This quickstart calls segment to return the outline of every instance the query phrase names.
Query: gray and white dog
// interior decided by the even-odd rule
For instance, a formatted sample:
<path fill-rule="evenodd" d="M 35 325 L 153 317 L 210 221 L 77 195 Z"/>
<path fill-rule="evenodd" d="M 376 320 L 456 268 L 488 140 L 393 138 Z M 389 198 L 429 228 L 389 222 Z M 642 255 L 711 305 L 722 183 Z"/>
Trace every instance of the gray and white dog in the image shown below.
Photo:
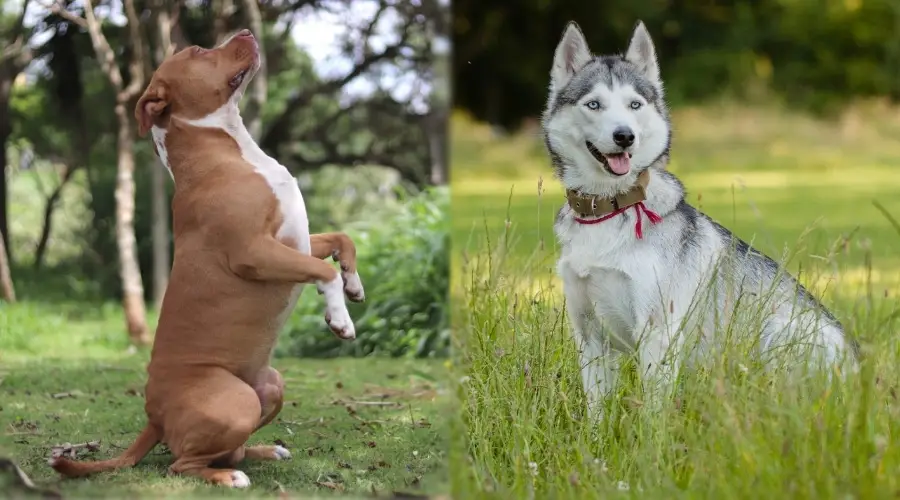
<path fill-rule="evenodd" d="M 580 343 L 582 375 L 591 415 L 598 416 L 599 402 L 617 383 L 618 363 L 625 352 L 637 354 L 648 402 L 658 404 L 673 386 L 682 354 L 687 354 L 685 332 L 695 332 L 701 346 L 716 345 L 727 332 L 748 331 L 761 354 L 779 351 L 799 356 L 796 346 L 812 347 L 813 359 L 833 363 L 856 358 L 856 344 L 846 336 L 839 322 L 803 287 L 775 263 L 686 202 L 683 184 L 667 170 L 671 131 L 654 44 L 643 23 L 638 22 L 625 55 L 593 56 L 577 24 L 569 23 L 555 51 L 548 102 L 542 120 L 546 144 L 558 177 L 566 189 L 567 202 L 556 217 L 555 232 L 562 247 L 557 270 L 563 281 L 567 312 L 576 341 Z M 675 362 L 667 362 L 669 354 L 676 356 Z"/>

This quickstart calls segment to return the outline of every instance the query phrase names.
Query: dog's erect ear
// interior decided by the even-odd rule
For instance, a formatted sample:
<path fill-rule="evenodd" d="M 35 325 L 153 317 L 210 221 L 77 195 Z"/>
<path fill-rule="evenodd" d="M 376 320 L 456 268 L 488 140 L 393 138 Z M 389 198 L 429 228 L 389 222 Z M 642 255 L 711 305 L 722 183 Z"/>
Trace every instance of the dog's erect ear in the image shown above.
<path fill-rule="evenodd" d="M 660 73 L 654 45 L 649 33 L 642 21 L 638 21 L 631 38 L 625 57 L 626 60 L 634 64 L 645 78 L 658 86 L 660 85 Z"/>
<path fill-rule="evenodd" d="M 155 119 L 161 115 L 169 105 L 166 89 L 164 85 L 160 83 L 151 83 L 138 101 L 135 110 L 135 117 L 138 124 L 138 133 L 140 137 L 144 137 L 152 127 Z"/>
<path fill-rule="evenodd" d="M 576 72 L 583 68 L 592 58 L 586 39 L 577 24 L 573 21 L 568 24 L 555 52 L 551 74 L 551 87 L 553 92 L 558 92 L 569 82 Z"/>

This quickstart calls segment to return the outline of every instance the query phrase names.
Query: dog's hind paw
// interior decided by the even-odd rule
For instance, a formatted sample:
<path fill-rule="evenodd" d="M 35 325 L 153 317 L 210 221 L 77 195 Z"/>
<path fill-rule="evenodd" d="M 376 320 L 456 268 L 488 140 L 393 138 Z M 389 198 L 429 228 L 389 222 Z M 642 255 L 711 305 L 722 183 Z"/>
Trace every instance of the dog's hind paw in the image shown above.
<path fill-rule="evenodd" d="M 248 488 L 251 484 L 249 477 L 243 472 L 239 470 L 236 470 L 231 473 L 231 487 L 236 488 Z"/>
<path fill-rule="evenodd" d="M 274 448 L 275 460 L 284 460 L 292 458 L 292 455 L 288 449 L 277 444 Z"/>
<path fill-rule="evenodd" d="M 341 275 L 344 283 L 343 290 L 349 300 L 353 302 L 365 302 L 365 296 L 364 289 L 359 276 L 357 272 L 342 272 Z"/>

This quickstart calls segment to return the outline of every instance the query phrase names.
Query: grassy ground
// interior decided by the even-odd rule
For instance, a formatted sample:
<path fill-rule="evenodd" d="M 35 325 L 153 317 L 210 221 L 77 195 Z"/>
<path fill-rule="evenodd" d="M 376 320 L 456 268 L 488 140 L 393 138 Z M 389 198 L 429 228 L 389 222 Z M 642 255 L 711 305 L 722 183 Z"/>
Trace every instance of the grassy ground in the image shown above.
<path fill-rule="evenodd" d="M 837 122 L 825 123 L 764 108 L 723 107 L 680 110 L 674 116 L 676 134 L 671 169 L 685 181 L 692 202 L 744 238 L 776 257 L 789 247 L 794 255 L 789 268 L 810 270 L 802 279 L 820 293 L 847 327 L 861 341 L 866 358 L 861 372 L 833 385 L 818 376 L 805 381 L 765 373 L 747 361 L 749 353 L 737 346 L 698 369 L 683 372 L 680 396 L 659 413 L 644 409 L 638 380 L 625 376 L 610 403 L 611 417 L 597 427 L 586 422 L 576 348 L 569 334 L 558 280 L 551 273 L 557 251 L 550 226 L 563 198 L 535 132 L 502 138 L 493 137 L 487 128 L 456 116 L 453 129 L 454 319 L 458 334 L 459 387 L 465 442 L 454 448 L 453 484 L 459 498 L 490 491 L 498 498 L 602 498 L 610 495 L 645 498 L 885 498 L 900 493 L 900 448 L 894 446 L 900 407 L 896 401 L 895 381 L 900 380 L 900 350 L 895 332 L 900 328 L 900 234 L 873 204 L 874 199 L 900 218 L 900 170 L 899 114 L 865 106 L 853 110 Z"/>
<path fill-rule="evenodd" d="M 118 308 L 62 303 L 47 305 L 26 302 L 12 307 L 0 304 L 4 330 L 0 338 L 0 457 L 11 457 L 38 484 L 57 488 L 68 496 L 191 496 L 228 495 L 228 491 L 203 484 L 198 480 L 164 475 L 172 457 L 160 446 L 135 468 L 81 479 L 60 481 L 45 462 L 53 445 L 101 440 L 101 448 L 83 458 L 100 459 L 114 456 L 131 443 L 145 423 L 142 397 L 147 353 L 128 354 Z M 247 462 L 240 467 L 252 479 L 251 495 L 328 496 L 343 494 L 369 496 L 397 491 L 432 493 L 444 491 L 447 486 L 446 459 L 447 407 L 445 369 L 440 362 L 373 359 L 300 360 L 276 359 L 273 363 L 286 380 L 286 404 L 278 419 L 255 435 L 251 442 L 270 443 L 280 439 L 295 457 L 285 462 Z"/>

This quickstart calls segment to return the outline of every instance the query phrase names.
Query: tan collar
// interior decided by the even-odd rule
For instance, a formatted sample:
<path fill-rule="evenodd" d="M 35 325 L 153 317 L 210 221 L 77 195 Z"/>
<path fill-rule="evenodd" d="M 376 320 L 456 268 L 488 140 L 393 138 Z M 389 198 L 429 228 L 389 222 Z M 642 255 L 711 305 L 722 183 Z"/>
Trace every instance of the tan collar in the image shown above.
<path fill-rule="evenodd" d="M 577 190 L 569 189 L 565 192 L 569 206 L 578 214 L 582 216 L 603 216 L 626 208 L 646 200 L 646 188 L 649 182 L 649 168 L 638 175 L 635 185 L 627 191 L 611 198 L 581 193 Z"/>

